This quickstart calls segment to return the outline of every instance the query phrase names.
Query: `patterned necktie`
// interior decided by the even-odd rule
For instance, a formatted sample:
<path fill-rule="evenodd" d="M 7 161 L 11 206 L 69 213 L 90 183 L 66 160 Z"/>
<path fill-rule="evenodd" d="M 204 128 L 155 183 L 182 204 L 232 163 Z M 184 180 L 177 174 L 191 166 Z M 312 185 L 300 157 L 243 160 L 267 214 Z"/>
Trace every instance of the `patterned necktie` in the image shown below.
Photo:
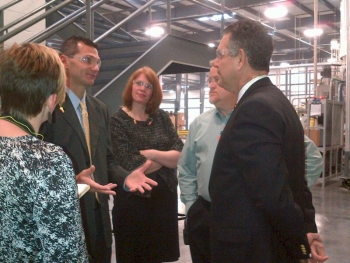
<path fill-rule="evenodd" d="M 88 149 L 90 161 L 91 166 L 92 165 L 91 152 L 90 135 L 89 122 L 88 114 L 87 110 L 86 103 L 82 101 L 80 101 L 80 107 L 82 115 L 82 119 L 84 130 L 85 137 Z M 95 192 L 95 195 L 98 202 L 99 202 L 98 192 Z M 91 178 L 95 181 L 95 179 L 93 174 L 91 174 Z"/>

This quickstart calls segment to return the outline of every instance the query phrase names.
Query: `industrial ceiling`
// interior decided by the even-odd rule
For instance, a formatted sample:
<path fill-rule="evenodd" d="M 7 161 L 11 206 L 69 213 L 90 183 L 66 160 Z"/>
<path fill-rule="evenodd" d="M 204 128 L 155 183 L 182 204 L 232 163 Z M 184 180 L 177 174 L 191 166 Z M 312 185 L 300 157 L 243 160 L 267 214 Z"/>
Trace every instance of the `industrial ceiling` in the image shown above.
<path fill-rule="evenodd" d="M 203 43 L 218 45 L 221 37 L 222 29 L 231 23 L 238 20 L 251 19 L 260 21 L 267 27 L 274 40 L 274 51 L 272 59 L 272 65 L 279 65 L 282 61 L 290 64 L 309 63 L 314 62 L 314 38 L 304 36 L 303 30 L 314 28 L 314 13 L 315 3 L 311 0 L 287 0 L 277 1 L 255 0 L 174 0 L 171 3 L 171 34 L 184 38 Z M 317 27 L 323 29 L 323 34 L 317 38 L 317 62 L 325 62 L 331 57 L 330 42 L 334 39 L 340 41 L 340 0 L 319 0 L 316 6 L 318 23 Z M 166 14 L 167 6 L 167 1 L 158 1 L 141 14 L 124 25 L 123 29 L 135 37 L 142 40 L 150 38 L 145 35 L 145 30 L 154 24 L 166 28 L 167 24 Z M 100 7 L 99 12 L 116 24 L 148 2 L 147 0 L 110 0 Z M 284 18 L 270 19 L 263 14 L 268 7 L 274 7 L 284 5 L 289 12 Z M 225 19 L 221 20 L 223 14 Z"/>

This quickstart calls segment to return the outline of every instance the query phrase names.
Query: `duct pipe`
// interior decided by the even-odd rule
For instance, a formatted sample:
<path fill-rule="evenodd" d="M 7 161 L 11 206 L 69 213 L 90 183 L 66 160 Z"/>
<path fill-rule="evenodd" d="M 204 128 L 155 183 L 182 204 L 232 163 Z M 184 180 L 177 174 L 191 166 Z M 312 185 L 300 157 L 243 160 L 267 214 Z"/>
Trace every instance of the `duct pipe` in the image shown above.
<path fill-rule="evenodd" d="M 346 54 L 346 97 L 345 102 L 346 100 L 345 107 L 345 149 L 344 147 L 345 153 L 350 153 L 350 133 L 349 135 L 350 129 L 350 84 L 350 47 L 349 43 L 350 39 L 350 23 L 349 10 L 350 6 L 349 1 L 345 1 L 345 10 L 341 10 L 345 13 L 346 21 L 343 21 L 343 23 L 346 23 Z M 347 174 L 344 176 L 348 176 Z"/>
<path fill-rule="evenodd" d="M 317 82 L 317 37 L 318 37 L 315 33 L 314 38 L 314 96 L 316 96 Z M 318 0 L 314 0 L 314 31 L 318 26 Z"/>

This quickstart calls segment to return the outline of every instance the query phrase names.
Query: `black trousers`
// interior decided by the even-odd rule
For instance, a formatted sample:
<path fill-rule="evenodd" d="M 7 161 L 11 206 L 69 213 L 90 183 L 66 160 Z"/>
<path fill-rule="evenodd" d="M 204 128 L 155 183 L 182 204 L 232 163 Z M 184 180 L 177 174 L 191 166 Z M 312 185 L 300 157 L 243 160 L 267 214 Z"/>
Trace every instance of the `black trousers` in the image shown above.
<path fill-rule="evenodd" d="M 111 246 L 107 246 L 106 243 L 104 233 L 104 227 L 102 217 L 100 204 L 96 200 L 93 194 L 92 198 L 86 200 L 86 196 L 80 199 L 82 218 L 84 231 L 88 253 L 89 259 L 89 263 L 110 263 L 111 257 Z M 94 208 L 88 212 L 84 203 L 89 201 L 94 203 Z M 92 225 L 91 222 L 95 222 Z"/>
<path fill-rule="evenodd" d="M 195 203 L 191 206 L 187 214 L 187 219 L 188 239 L 192 261 L 194 263 L 210 263 L 211 259 L 210 248 L 210 229 L 209 224 L 210 202 L 206 201 L 203 197 L 199 196 Z"/>

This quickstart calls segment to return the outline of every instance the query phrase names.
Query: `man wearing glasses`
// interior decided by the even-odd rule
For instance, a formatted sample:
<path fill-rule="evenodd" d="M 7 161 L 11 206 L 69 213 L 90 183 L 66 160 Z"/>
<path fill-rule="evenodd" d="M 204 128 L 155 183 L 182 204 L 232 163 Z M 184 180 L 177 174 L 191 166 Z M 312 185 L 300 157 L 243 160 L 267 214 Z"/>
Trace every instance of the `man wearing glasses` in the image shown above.
<path fill-rule="evenodd" d="M 144 189 L 151 190 L 149 184 L 156 185 L 157 183 L 144 176 L 144 171 L 149 167 L 150 162 L 130 174 L 119 166 L 115 159 L 110 144 L 109 114 L 106 104 L 86 93 L 87 88 L 93 85 L 99 71 L 101 64 L 97 49 L 97 45 L 87 38 L 72 36 L 63 42 L 61 49 L 61 59 L 66 69 L 67 83 L 66 91 L 67 95 L 64 104 L 56 108 L 53 114 L 53 123 L 47 123 L 42 127 L 42 131 L 47 141 L 60 145 L 71 158 L 76 174 L 92 165 L 96 168 L 91 176 L 97 183 L 105 187 L 98 192 L 88 192 L 80 199 L 80 203 L 87 248 L 90 262 L 110 262 L 112 237 L 108 203 L 108 194 L 116 194 L 110 188 L 118 184 L 123 185 L 125 179 L 125 185 L 132 191 L 144 192 Z"/>
<path fill-rule="evenodd" d="M 224 128 L 233 111 L 238 98 L 235 94 L 228 91 L 218 85 L 219 76 L 217 72 L 217 68 L 212 67 L 209 73 L 208 84 L 210 89 L 209 94 L 209 102 L 216 106 L 200 115 L 191 123 L 188 135 L 178 163 L 179 183 L 181 193 L 180 197 L 186 208 L 187 222 L 186 228 L 188 235 L 188 243 L 190 250 L 193 263 L 210 263 L 211 259 L 210 252 L 210 229 L 209 225 L 210 215 L 210 205 L 211 199 L 209 195 L 208 188 L 209 181 L 212 165 L 217 143 Z M 323 167 L 323 160 L 321 155 L 317 148 L 309 138 L 304 135 L 306 156 L 305 165 L 305 175 L 310 189 L 319 177 Z M 214 61 L 210 61 L 212 66 Z"/>
<path fill-rule="evenodd" d="M 238 103 L 222 134 L 215 153 L 209 184 L 209 191 L 212 201 L 211 206 L 210 237 L 212 262 L 261 262 L 278 263 L 307 262 L 312 252 L 311 262 L 327 260 L 322 247 L 318 246 L 314 252 L 310 250 L 310 245 L 315 248 L 313 244 L 318 241 L 317 227 L 315 221 L 315 211 L 312 203 L 311 194 L 305 182 L 305 151 L 303 130 L 299 119 L 292 105 L 280 90 L 267 77 L 273 46 L 271 37 L 258 21 L 237 21 L 226 28 L 217 51 L 217 57 L 214 62 L 219 74 L 219 85 L 238 95 Z M 319 260 L 314 257 L 320 256 Z"/>
<path fill-rule="evenodd" d="M 216 107 L 205 112 L 199 116 L 191 123 L 188 135 L 178 163 L 179 183 L 181 193 L 180 197 L 186 208 L 188 239 L 188 243 L 190 247 L 191 257 L 193 263 L 210 263 L 210 234 L 209 230 L 210 198 L 208 190 L 209 181 L 213 158 L 215 153 L 216 147 L 227 121 L 230 117 L 237 101 L 237 96 L 234 94 L 225 90 L 217 84 L 218 79 L 217 68 L 211 67 L 209 74 L 208 83 L 210 89 L 209 94 L 209 102 Z"/>

